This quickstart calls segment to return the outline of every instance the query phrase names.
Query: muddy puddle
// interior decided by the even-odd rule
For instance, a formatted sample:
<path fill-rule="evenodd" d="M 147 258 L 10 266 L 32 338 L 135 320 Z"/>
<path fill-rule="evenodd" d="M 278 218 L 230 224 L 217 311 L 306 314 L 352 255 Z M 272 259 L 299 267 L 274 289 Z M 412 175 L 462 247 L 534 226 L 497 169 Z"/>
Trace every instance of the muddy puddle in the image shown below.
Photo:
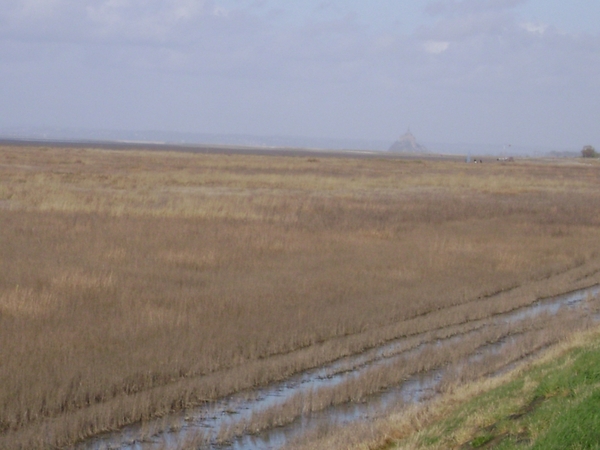
<path fill-rule="evenodd" d="M 239 450 L 277 449 L 309 432 L 355 421 L 369 419 L 401 404 L 414 404 L 435 395 L 446 371 L 453 369 L 444 367 L 409 377 L 400 384 L 371 396 L 364 402 L 343 404 L 329 407 L 320 412 L 307 412 L 288 424 L 278 425 L 253 435 L 247 428 L 254 418 L 295 399 L 308 398 L 320 390 L 339 386 L 374 369 L 411 360 L 423 352 L 448 352 L 460 341 L 481 331 L 482 327 L 510 325 L 530 321 L 542 315 L 555 315 L 561 311 L 585 306 L 587 298 L 600 295 L 600 285 L 589 288 L 543 300 L 513 311 L 463 325 L 460 333 L 453 333 L 451 327 L 393 341 L 360 354 L 343 358 L 318 368 L 301 373 L 286 380 L 249 392 L 243 392 L 212 403 L 143 425 L 135 425 L 85 442 L 77 446 L 77 450 L 142 450 L 177 449 L 187 442 L 190 447 Z M 482 346 L 464 360 L 466 364 L 475 363 L 489 355 L 501 353 L 506 346 L 513 345 L 518 335 Z M 225 434 L 238 434 L 226 444 L 218 443 Z"/>

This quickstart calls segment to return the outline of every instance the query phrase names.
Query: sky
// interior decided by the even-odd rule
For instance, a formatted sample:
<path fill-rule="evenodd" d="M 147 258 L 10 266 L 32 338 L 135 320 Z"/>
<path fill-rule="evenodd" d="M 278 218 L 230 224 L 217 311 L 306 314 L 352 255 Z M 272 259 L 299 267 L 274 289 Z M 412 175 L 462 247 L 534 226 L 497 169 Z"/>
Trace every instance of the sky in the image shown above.
<path fill-rule="evenodd" d="M 47 127 L 115 130 L 135 130 L 393 140 L 410 128 L 419 140 L 428 142 L 508 144 L 579 150 L 586 144 L 600 145 L 600 0 L 585 0 L 247 0 L 1 0 L 0 5 L 0 130 L 16 127 Z"/>

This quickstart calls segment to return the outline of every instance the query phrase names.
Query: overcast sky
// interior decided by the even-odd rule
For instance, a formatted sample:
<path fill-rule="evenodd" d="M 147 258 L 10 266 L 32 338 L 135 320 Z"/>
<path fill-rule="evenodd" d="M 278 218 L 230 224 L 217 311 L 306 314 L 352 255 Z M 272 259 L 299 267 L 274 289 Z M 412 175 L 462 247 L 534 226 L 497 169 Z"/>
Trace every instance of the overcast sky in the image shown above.
<path fill-rule="evenodd" d="M 100 0 L 0 0 L 0 129 L 17 126 L 224 133 L 394 140 L 409 127 L 418 138 L 429 142 L 515 144 L 579 150 L 585 144 L 600 145 L 600 0 Z"/>

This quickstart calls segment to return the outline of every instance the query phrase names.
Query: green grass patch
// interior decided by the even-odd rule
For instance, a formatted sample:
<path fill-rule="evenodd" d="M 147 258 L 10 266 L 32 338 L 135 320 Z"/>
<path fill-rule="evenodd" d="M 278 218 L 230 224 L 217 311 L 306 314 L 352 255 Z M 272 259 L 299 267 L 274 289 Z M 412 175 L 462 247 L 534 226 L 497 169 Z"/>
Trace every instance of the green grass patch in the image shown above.
<path fill-rule="evenodd" d="M 515 379 L 485 393 L 469 399 L 451 409 L 443 419 L 420 431 L 418 436 L 411 436 L 397 443 L 397 448 L 426 449 L 456 448 L 461 449 L 479 448 L 503 450 L 528 449 L 537 450 L 600 449 L 600 337 L 596 334 L 593 339 L 588 340 L 586 344 L 542 364 L 538 364 L 518 375 Z"/>
<path fill-rule="evenodd" d="M 600 389 L 596 388 L 592 393 L 582 400 L 561 412 L 558 407 L 552 425 L 537 441 L 533 447 L 536 450 L 543 450 L 584 449 L 600 449 Z"/>

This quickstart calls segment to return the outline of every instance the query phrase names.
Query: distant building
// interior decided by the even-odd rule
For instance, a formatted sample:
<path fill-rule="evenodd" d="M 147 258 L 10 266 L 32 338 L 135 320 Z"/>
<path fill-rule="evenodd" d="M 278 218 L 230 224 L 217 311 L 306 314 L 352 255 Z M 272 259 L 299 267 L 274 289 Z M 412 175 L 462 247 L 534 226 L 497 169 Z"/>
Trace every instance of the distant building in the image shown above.
<path fill-rule="evenodd" d="M 389 149 L 390 152 L 415 153 L 428 153 L 429 151 L 423 146 L 417 143 L 415 136 L 411 132 L 409 128 L 406 133 L 400 137 L 397 141 L 395 141 Z"/>

